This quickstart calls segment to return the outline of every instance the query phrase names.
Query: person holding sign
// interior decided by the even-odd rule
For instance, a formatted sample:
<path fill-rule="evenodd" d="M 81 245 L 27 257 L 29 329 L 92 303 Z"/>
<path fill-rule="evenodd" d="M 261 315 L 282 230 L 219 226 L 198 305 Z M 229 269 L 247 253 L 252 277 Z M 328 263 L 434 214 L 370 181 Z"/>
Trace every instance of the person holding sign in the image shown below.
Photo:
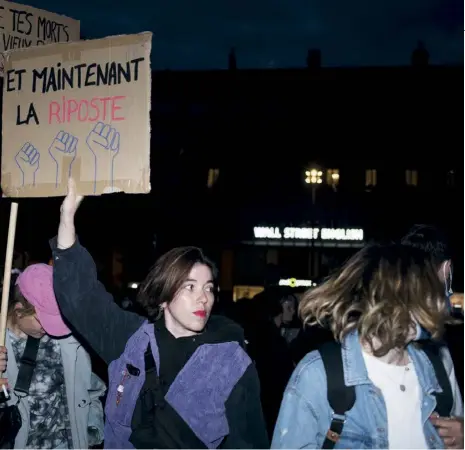
<path fill-rule="evenodd" d="M 82 197 L 77 196 L 75 183 L 70 179 L 67 196 L 62 205 L 58 236 L 51 241 L 54 260 L 54 287 L 61 310 L 65 317 L 109 365 L 109 390 L 106 402 L 105 448 L 253 448 L 268 448 L 269 444 L 260 401 L 260 389 L 256 370 L 245 349 L 243 330 L 229 319 L 218 316 L 210 316 L 216 293 L 217 274 L 213 265 L 197 247 L 176 248 L 161 256 L 149 273 L 139 292 L 139 302 L 144 307 L 148 320 L 118 307 L 111 296 L 97 280 L 96 266 L 87 250 L 81 246 L 75 235 L 74 217 Z"/>
<path fill-rule="evenodd" d="M 6 347 L 0 347 L 0 371 L 6 373 L 1 381 L 9 387 L 8 406 L 16 405 L 21 415 L 21 424 L 14 441 L 14 448 L 70 449 L 75 448 L 88 448 L 101 443 L 103 439 L 103 409 L 99 397 L 105 393 L 105 385 L 97 376 L 92 373 L 89 355 L 73 336 L 61 317 L 53 289 L 53 268 L 44 264 L 35 264 L 28 267 L 20 274 L 10 297 L 7 321 Z M 0 441 L 4 440 L 3 433 L 8 432 L 10 438 L 11 430 L 0 430 Z"/>

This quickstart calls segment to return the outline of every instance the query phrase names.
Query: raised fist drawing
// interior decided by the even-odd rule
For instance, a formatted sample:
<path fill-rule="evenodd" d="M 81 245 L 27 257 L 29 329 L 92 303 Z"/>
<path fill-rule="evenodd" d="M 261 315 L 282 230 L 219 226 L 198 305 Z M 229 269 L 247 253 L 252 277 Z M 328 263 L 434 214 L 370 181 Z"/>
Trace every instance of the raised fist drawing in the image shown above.
<path fill-rule="evenodd" d="M 19 152 L 15 155 L 15 161 L 17 165 L 21 172 L 21 186 L 30 185 L 35 185 L 35 179 L 36 173 L 39 169 L 40 155 L 39 151 L 31 144 L 28 142 L 23 145 L 23 146 Z"/>
<path fill-rule="evenodd" d="M 113 170 L 114 159 L 119 152 L 120 146 L 120 135 L 115 128 L 101 122 L 98 122 L 88 136 L 86 140 L 87 145 L 95 157 L 95 167 L 94 192 L 96 192 L 96 185 L 98 180 L 100 180 L 99 173 L 99 163 L 105 167 L 105 163 L 110 163 L 110 172 L 107 176 L 103 175 L 103 180 L 110 178 L 111 186 L 113 186 L 114 179 Z M 109 162 L 108 158 L 112 158 Z"/>
<path fill-rule="evenodd" d="M 106 155 L 110 155 L 114 157 L 118 154 L 120 143 L 120 134 L 116 130 L 109 125 L 106 125 L 101 122 L 98 122 L 88 136 L 86 142 L 89 148 L 94 154 L 96 158 L 103 157 Z"/>
<path fill-rule="evenodd" d="M 67 168 L 68 176 L 71 176 L 72 165 L 76 157 L 77 150 L 78 138 L 64 131 L 60 131 L 55 138 L 49 148 L 49 153 L 52 158 L 55 162 L 56 166 L 56 187 L 58 187 L 59 181 L 59 175 L 62 169 L 63 159 L 64 155 L 71 157 L 69 161 L 69 167 Z"/>

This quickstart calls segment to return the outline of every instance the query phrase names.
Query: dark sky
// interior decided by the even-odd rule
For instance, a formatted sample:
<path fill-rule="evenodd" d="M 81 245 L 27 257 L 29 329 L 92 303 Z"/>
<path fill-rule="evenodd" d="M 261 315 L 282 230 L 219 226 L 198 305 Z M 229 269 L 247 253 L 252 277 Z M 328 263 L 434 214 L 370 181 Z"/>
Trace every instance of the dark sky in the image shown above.
<path fill-rule="evenodd" d="M 307 47 L 320 47 L 323 54 L 323 65 L 330 66 L 378 65 L 403 65 L 409 63 L 411 51 L 419 39 L 424 40 L 431 55 L 431 62 L 437 64 L 454 64 L 463 62 L 463 0 L 125 0 L 84 0 L 64 2 L 60 0 L 27 0 L 22 3 L 67 15 L 80 20 L 82 34 L 88 38 L 148 31 L 154 32 L 152 59 L 154 69 L 211 69 L 226 68 L 229 47 L 236 46 L 239 68 L 298 67 L 305 63 Z"/>

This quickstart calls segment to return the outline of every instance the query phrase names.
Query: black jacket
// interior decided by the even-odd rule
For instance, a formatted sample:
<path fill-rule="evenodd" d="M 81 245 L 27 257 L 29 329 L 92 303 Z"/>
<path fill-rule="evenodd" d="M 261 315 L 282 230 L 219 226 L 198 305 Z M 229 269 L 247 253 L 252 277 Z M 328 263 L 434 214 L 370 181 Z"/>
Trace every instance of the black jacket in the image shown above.
<path fill-rule="evenodd" d="M 94 261 L 85 248 L 77 241 L 70 249 L 58 250 L 55 239 L 50 241 L 54 262 L 54 289 L 61 312 L 70 325 L 99 355 L 108 364 L 121 356 L 128 340 L 141 326 L 145 318 L 119 308 L 112 297 L 98 280 Z M 160 353 L 160 384 L 155 386 L 144 385 L 141 394 L 149 389 L 153 395 L 162 399 L 164 390 L 170 385 L 198 346 L 206 343 L 236 341 L 243 345 L 244 339 L 242 329 L 228 318 L 212 316 L 204 333 L 194 337 L 176 339 L 165 329 L 163 319 L 155 323 L 155 333 Z M 227 418 L 230 432 L 221 445 L 222 448 L 270 448 L 260 402 L 260 391 L 258 378 L 255 367 L 252 363 L 233 389 L 225 405 Z M 156 409 L 152 418 L 154 424 L 158 422 L 156 416 L 162 414 L 164 427 L 163 433 L 153 433 L 153 440 L 150 428 L 158 428 L 147 423 L 146 405 L 139 399 L 133 416 L 131 441 L 136 448 L 206 448 L 177 413 L 168 404 Z"/>

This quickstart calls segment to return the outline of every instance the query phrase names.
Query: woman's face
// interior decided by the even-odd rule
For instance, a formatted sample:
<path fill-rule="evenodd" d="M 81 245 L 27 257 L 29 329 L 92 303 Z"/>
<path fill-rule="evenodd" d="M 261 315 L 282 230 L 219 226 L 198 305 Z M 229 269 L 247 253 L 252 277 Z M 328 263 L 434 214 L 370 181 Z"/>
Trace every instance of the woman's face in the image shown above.
<path fill-rule="evenodd" d="M 164 316 L 167 329 L 177 338 L 180 337 L 191 336 L 200 333 L 204 328 L 209 318 L 213 306 L 215 290 L 213 282 L 212 272 L 209 267 L 203 264 L 196 263 L 191 270 L 188 277 L 172 301 L 161 305 L 164 309 Z"/>
<path fill-rule="evenodd" d="M 22 333 L 27 336 L 30 336 L 39 339 L 43 337 L 46 334 L 44 330 L 35 313 L 31 315 L 23 315 L 21 311 L 23 308 L 19 303 L 15 307 L 15 312 L 16 316 L 15 321 L 15 327 Z"/>

